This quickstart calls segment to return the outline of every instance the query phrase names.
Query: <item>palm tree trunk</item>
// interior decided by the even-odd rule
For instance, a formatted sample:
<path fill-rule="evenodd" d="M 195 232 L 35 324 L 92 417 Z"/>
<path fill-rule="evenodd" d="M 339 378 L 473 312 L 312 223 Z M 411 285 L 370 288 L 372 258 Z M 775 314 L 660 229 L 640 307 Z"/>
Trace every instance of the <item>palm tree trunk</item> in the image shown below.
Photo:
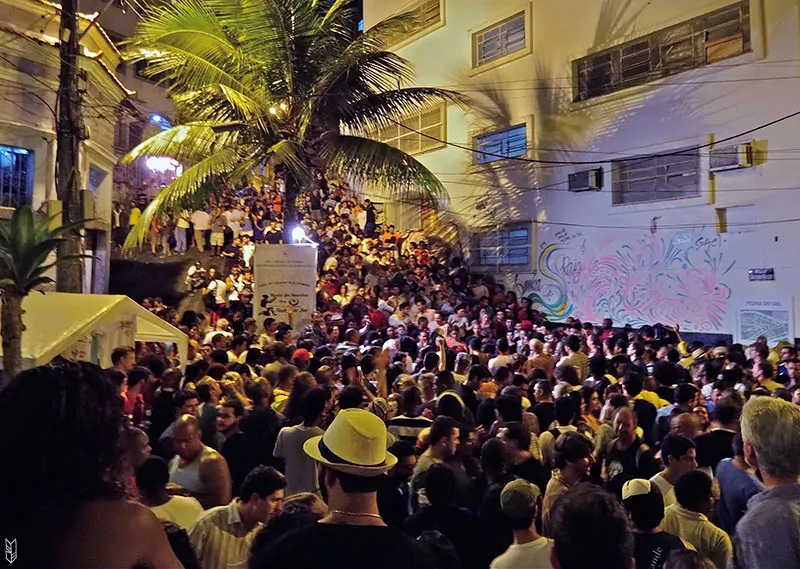
<path fill-rule="evenodd" d="M 0 324 L 0 335 L 2 336 L 3 364 L 5 376 L 9 380 L 16 376 L 22 369 L 22 335 L 25 329 L 23 321 L 22 296 L 6 290 L 2 293 L 2 303 L 0 309 L 0 316 L 2 320 Z"/>
<path fill-rule="evenodd" d="M 291 173 L 287 172 L 285 175 L 285 197 L 283 206 L 284 216 L 283 241 L 288 244 L 292 242 L 292 229 L 298 224 L 298 218 L 296 206 L 296 202 L 298 195 L 298 186 L 297 181 Z"/>

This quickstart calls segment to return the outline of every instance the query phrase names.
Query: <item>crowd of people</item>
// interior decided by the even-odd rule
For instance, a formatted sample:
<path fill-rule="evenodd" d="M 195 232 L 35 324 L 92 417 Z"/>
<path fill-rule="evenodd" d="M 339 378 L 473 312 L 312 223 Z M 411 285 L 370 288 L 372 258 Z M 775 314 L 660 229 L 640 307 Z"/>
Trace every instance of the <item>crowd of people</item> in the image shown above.
<path fill-rule="evenodd" d="M 252 242 L 281 242 L 259 220 L 265 212 L 282 213 L 248 192 L 229 202 L 208 202 L 211 252 L 226 257 L 227 275 L 194 264 L 186 281 L 203 299 L 203 306 L 180 313 L 154 298 L 146 307 L 182 328 L 190 337 L 188 355 L 165 351 L 163 345 L 121 346 L 112 353 L 112 369 L 61 361 L 22 373 L 0 393 L 0 442 L 7 460 L 0 470 L 2 534 L 18 543 L 17 567 L 265 568 L 620 569 L 769 569 L 800 566 L 800 362 L 792 345 L 769 348 L 764 339 L 750 346 L 685 342 L 679 326 L 615 326 L 614 322 L 549 321 L 528 302 L 488 277 L 471 274 L 458 258 L 439 259 L 422 243 L 405 243 L 393 227 L 381 227 L 371 203 L 357 204 L 343 187 L 332 187 L 320 176 L 318 188 L 298 201 L 304 232 L 320 245 L 317 310 L 308 326 L 253 317 L 247 276 Z M 204 248 L 205 231 L 191 214 L 195 247 Z"/>

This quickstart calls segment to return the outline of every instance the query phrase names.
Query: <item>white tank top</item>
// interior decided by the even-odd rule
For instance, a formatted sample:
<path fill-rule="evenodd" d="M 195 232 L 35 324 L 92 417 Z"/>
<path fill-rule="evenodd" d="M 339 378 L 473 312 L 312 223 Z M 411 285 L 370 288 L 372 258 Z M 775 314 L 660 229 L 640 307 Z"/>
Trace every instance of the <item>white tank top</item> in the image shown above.
<path fill-rule="evenodd" d="M 206 484 L 200 479 L 200 466 L 204 458 L 217 451 L 207 446 L 203 445 L 202 450 L 194 460 L 183 467 L 180 467 L 181 456 L 175 456 L 170 465 L 170 482 L 178 484 L 193 494 L 205 494 L 208 490 Z"/>

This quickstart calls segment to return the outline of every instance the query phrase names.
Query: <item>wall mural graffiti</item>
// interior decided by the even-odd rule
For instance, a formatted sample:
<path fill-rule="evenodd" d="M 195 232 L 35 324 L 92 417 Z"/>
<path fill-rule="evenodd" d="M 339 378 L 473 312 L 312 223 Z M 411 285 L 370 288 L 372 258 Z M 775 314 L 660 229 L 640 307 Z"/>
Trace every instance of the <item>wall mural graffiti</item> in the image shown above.
<path fill-rule="evenodd" d="M 724 238 L 718 235 L 709 236 L 697 231 L 689 231 L 668 237 L 646 234 L 635 237 L 616 237 L 604 242 L 587 238 L 583 233 L 562 230 L 539 242 L 538 271 L 533 280 L 528 298 L 551 319 L 562 320 L 569 316 L 596 322 L 610 316 L 617 324 L 629 323 L 634 326 L 657 322 L 678 323 L 687 330 L 705 332 L 719 331 L 726 318 L 731 289 L 724 279 L 736 263 L 725 260 Z"/>

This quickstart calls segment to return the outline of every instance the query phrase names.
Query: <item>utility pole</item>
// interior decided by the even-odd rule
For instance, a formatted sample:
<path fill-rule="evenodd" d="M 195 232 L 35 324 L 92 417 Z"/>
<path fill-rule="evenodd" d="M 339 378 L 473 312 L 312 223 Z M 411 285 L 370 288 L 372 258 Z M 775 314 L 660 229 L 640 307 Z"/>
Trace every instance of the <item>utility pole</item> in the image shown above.
<path fill-rule="evenodd" d="M 58 112 L 56 121 L 57 141 L 56 164 L 56 190 L 58 198 L 62 204 L 62 223 L 67 224 L 81 219 L 79 154 L 81 140 L 84 135 L 81 111 L 82 95 L 78 89 L 80 40 L 78 30 L 78 0 L 62 0 L 59 43 L 60 61 L 59 87 L 57 95 Z M 57 267 L 57 290 L 61 292 L 83 292 L 83 260 L 77 259 L 71 262 L 62 264 Z M 80 229 L 75 229 L 66 236 L 66 241 L 59 248 L 57 254 L 59 258 L 82 253 L 82 237 Z"/>

